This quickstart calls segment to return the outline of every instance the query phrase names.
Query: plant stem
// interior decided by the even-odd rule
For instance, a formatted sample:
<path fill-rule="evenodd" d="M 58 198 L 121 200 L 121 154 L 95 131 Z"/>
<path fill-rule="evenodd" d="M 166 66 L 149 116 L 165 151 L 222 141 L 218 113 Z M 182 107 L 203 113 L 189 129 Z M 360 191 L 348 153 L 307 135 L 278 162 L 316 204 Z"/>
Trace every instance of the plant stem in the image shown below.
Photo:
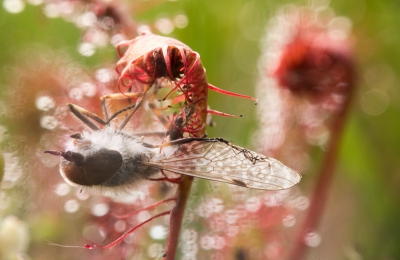
<path fill-rule="evenodd" d="M 335 117 L 331 131 L 332 135 L 330 139 L 327 151 L 325 157 L 325 159 L 320 170 L 314 191 L 311 197 L 310 205 L 304 221 L 295 239 L 294 246 L 289 255 L 288 259 L 298 260 L 302 259 L 306 256 L 307 246 L 304 240 L 307 233 L 315 231 L 318 226 L 320 220 L 323 212 L 324 205 L 327 199 L 329 189 L 335 172 L 334 167 L 336 163 L 340 142 L 349 108 L 351 99 L 351 94 L 350 92 L 342 108 Z"/>
<path fill-rule="evenodd" d="M 182 223 L 185 208 L 187 200 L 188 199 L 192 183 L 194 178 L 189 176 L 182 175 L 182 182 L 178 186 L 176 194 L 176 206 L 172 210 L 170 216 L 170 228 L 167 242 L 165 252 L 165 260 L 174 260 L 175 258 L 179 240 L 179 235 Z"/>

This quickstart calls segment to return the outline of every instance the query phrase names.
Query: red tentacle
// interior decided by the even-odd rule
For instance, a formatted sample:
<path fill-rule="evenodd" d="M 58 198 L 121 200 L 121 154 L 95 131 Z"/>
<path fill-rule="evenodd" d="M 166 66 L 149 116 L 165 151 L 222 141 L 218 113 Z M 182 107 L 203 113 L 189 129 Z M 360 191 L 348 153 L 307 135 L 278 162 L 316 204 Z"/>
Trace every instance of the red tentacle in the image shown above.
<path fill-rule="evenodd" d="M 122 215 L 117 215 L 113 213 L 112 214 L 115 218 L 120 219 L 125 219 L 131 217 L 140 213 L 141 212 L 154 209 L 155 208 L 162 204 L 172 201 L 176 201 L 176 198 L 171 198 L 163 200 L 162 200 L 155 203 L 146 207 L 140 209 L 128 214 Z"/>
<path fill-rule="evenodd" d="M 214 86 L 210 84 L 208 84 L 208 87 L 209 89 L 219 93 L 227 95 L 232 96 L 243 98 L 255 101 L 256 104 L 258 101 L 258 100 L 250 96 L 245 95 L 236 93 L 234 92 L 227 91 Z"/>
<path fill-rule="evenodd" d="M 167 215 L 171 213 L 171 210 L 167 211 L 166 211 L 152 217 L 141 223 L 128 231 L 117 239 L 111 243 L 107 245 L 103 246 L 96 244 L 88 245 L 90 244 L 85 244 L 84 248 L 91 249 L 99 248 L 104 249 L 110 249 L 124 240 L 128 235 L 132 233 L 137 229 L 147 223 L 154 219 L 158 218 L 162 216 Z"/>
<path fill-rule="evenodd" d="M 209 109 L 207 111 L 208 114 L 213 114 L 221 116 L 230 117 L 234 117 L 239 118 L 237 117 L 242 117 L 242 115 L 235 115 L 229 114 L 215 110 Z"/>
<path fill-rule="evenodd" d="M 171 63 L 170 56 L 168 52 L 169 48 L 169 46 L 164 46 L 160 49 L 162 49 L 162 52 L 163 56 L 166 66 L 168 73 L 172 80 L 174 80 L 174 78 L 173 74 L 171 70 Z"/>
<path fill-rule="evenodd" d="M 118 44 L 116 48 L 117 48 L 117 52 L 120 58 L 122 58 L 124 54 L 121 53 L 121 47 L 125 47 L 130 45 L 132 41 L 133 40 L 124 40 L 126 41 L 122 41 L 119 43 Z"/>

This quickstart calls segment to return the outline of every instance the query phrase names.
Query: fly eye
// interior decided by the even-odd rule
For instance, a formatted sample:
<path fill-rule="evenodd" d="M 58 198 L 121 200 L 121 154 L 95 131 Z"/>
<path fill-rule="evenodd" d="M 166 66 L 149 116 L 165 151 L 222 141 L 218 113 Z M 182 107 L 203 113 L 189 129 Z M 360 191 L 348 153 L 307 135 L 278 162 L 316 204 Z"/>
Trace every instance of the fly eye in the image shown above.
<path fill-rule="evenodd" d="M 91 185 L 99 185 L 109 180 L 115 175 L 122 164 L 122 156 L 119 152 L 114 150 L 102 149 L 96 153 L 86 159 L 82 164 L 82 169 L 85 177 Z"/>
<path fill-rule="evenodd" d="M 95 153 L 89 157 L 85 158 L 85 156 L 79 153 L 70 151 L 62 152 L 64 151 L 44 151 L 47 153 L 58 156 L 62 156 L 65 160 L 62 161 L 60 167 L 60 172 L 67 181 L 77 184 L 87 186 L 99 185 L 109 180 L 115 175 L 122 164 L 122 156 L 119 152 L 114 150 L 102 149 Z"/>
<path fill-rule="evenodd" d="M 61 162 L 60 169 L 61 174 L 64 178 L 66 181 L 71 182 L 75 184 L 86 186 L 92 186 L 92 184 L 87 180 L 81 167 L 79 167 L 76 163 L 65 160 Z"/>
<path fill-rule="evenodd" d="M 84 160 L 84 156 L 82 154 L 70 151 L 66 151 L 68 152 L 61 152 L 61 156 L 62 156 L 68 161 L 76 163 L 78 165 L 80 165 Z"/>
<path fill-rule="evenodd" d="M 79 133 L 74 134 L 70 135 L 71 138 L 76 139 L 81 139 L 81 134 Z"/>

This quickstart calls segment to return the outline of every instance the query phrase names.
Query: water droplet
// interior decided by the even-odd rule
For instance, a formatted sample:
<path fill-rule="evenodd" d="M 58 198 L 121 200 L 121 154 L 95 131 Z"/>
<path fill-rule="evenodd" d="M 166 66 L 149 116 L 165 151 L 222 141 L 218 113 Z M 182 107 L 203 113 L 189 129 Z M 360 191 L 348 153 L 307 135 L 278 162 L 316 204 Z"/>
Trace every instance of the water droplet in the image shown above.
<path fill-rule="evenodd" d="M 200 239 L 200 246 L 205 250 L 209 250 L 213 248 L 214 240 L 214 238 L 210 236 L 206 235 L 207 236 L 202 236 Z"/>
<path fill-rule="evenodd" d="M 97 22 L 97 18 L 96 15 L 92 12 L 86 12 L 84 13 L 78 17 L 77 16 L 76 22 L 75 22 L 77 26 L 81 28 L 84 27 L 90 27 L 95 26 L 93 25 Z"/>
<path fill-rule="evenodd" d="M 214 248 L 218 250 L 219 250 L 225 247 L 226 243 L 225 238 L 220 236 L 216 236 L 215 241 Z"/>
<path fill-rule="evenodd" d="M 351 31 L 352 27 L 352 23 L 350 19 L 345 17 L 336 17 L 332 19 L 329 24 L 328 27 L 329 32 L 328 33 L 330 37 L 331 32 L 335 32 L 335 34 L 336 34 L 340 33 L 341 37 L 342 38 L 334 38 L 332 39 L 339 40 L 345 40 Z"/>
<path fill-rule="evenodd" d="M 296 218 L 292 215 L 288 215 L 286 216 L 282 219 L 282 221 L 284 226 L 289 227 L 293 226 L 296 222 Z"/>
<path fill-rule="evenodd" d="M 78 100 L 82 99 L 83 94 L 81 89 L 77 88 L 73 88 L 69 90 L 68 96 L 73 99 Z"/>
<path fill-rule="evenodd" d="M 150 235 L 153 239 L 162 240 L 160 239 L 165 239 L 168 232 L 166 227 L 161 225 L 156 225 L 152 227 L 151 227 L 150 231 Z"/>
<path fill-rule="evenodd" d="M 93 97 L 96 93 L 97 92 L 96 85 L 93 84 L 88 82 L 86 82 L 81 84 L 80 84 L 79 88 L 83 93 L 86 97 Z"/>
<path fill-rule="evenodd" d="M 296 201 L 295 205 L 297 209 L 302 210 L 304 210 L 308 208 L 309 206 L 309 200 L 308 198 L 304 196 L 301 196 L 297 198 Z"/>
<path fill-rule="evenodd" d="M 310 125 L 306 131 L 307 142 L 312 145 L 319 146 L 321 146 L 325 144 L 329 139 L 330 133 L 328 129 L 325 125 L 320 124 L 320 125 L 311 126 Z"/>
<path fill-rule="evenodd" d="M 120 34 L 116 34 L 112 36 L 110 40 L 110 43 L 115 47 L 122 41 L 126 40 L 127 39 L 123 36 L 125 35 Z"/>
<path fill-rule="evenodd" d="M 78 52 L 82 55 L 87 57 L 92 56 L 95 52 L 95 47 L 92 43 L 84 42 L 78 46 Z"/>
<path fill-rule="evenodd" d="M 233 237 L 237 235 L 239 232 L 239 227 L 237 226 L 229 226 L 227 232 L 226 230 L 226 235 L 229 236 Z"/>
<path fill-rule="evenodd" d="M 16 216 L 10 215 L 0 220 L 0 247 L 2 252 L 2 256 L 10 256 L 2 259 L 16 259 L 12 256 L 19 254 L 18 253 L 26 251 L 30 240 L 28 226 L 24 221 L 19 220 Z"/>
<path fill-rule="evenodd" d="M 237 211 L 235 210 L 227 210 L 225 213 L 225 217 L 226 217 L 225 219 L 228 224 L 232 224 L 236 223 L 239 217 Z"/>
<path fill-rule="evenodd" d="M 71 186 L 66 183 L 59 183 L 56 187 L 54 191 L 58 196 L 63 196 L 67 195 L 70 191 L 71 190 Z"/>
<path fill-rule="evenodd" d="M 83 237 L 94 243 L 102 243 L 104 240 L 106 236 L 106 233 L 100 228 L 96 225 L 90 225 L 86 227 L 85 227 L 83 231 Z"/>
<path fill-rule="evenodd" d="M 105 16 L 104 18 L 103 16 L 99 22 L 100 25 L 102 29 L 107 30 L 109 30 L 113 28 L 115 24 L 115 23 L 114 19 L 108 16 Z"/>
<path fill-rule="evenodd" d="M 69 213 L 73 213 L 77 211 L 79 209 L 80 205 L 78 201 L 74 199 L 73 199 L 66 201 L 64 205 L 64 207 L 65 211 Z"/>
<path fill-rule="evenodd" d="M 14 154 L 8 153 L 3 153 L 4 163 L 5 166 L 3 179 L 1 184 L 1 188 L 3 189 L 7 189 L 12 188 L 21 177 L 23 174 L 22 168 L 20 167 L 18 158 L 13 155 Z"/>
<path fill-rule="evenodd" d="M 0 209 L 3 210 L 7 209 L 9 206 L 11 202 L 11 197 L 6 194 L 6 192 L 4 192 L 0 191 Z M 2 187 L 3 189 L 3 185 L 2 183 Z"/>
<path fill-rule="evenodd" d="M 265 251 L 265 255 L 266 255 L 268 259 L 281 259 L 282 257 L 282 247 L 281 243 L 280 243 L 276 241 L 272 241 L 267 244 Z"/>
<path fill-rule="evenodd" d="M 196 242 L 198 234 L 195 230 L 189 229 L 185 229 L 182 233 L 182 237 L 181 239 L 187 243 L 192 243 Z"/>
<path fill-rule="evenodd" d="M 368 91 L 363 94 L 360 101 L 362 109 L 366 114 L 374 116 L 379 115 L 385 112 L 389 105 L 389 98 L 387 94 L 381 90 L 379 89 L 373 89 Z"/>
<path fill-rule="evenodd" d="M 25 6 L 25 4 L 23 1 L 19 0 L 4 0 L 3 2 L 3 6 L 5 10 L 11 13 L 18 13 L 22 12 Z"/>
<path fill-rule="evenodd" d="M 170 19 L 166 18 L 160 18 L 162 19 L 158 19 L 155 23 L 155 26 L 160 33 L 165 34 L 170 34 L 174 29 L 174 25 Z"/>
<path fill-rule="evenodd" d="M 125 221 L 123 220 L 118 220 L 116 223 L 115 221 L 114 228 L 117 232 L 124 232 L 126 228 L 126 226 L 127 226 Z"/>
<path fill-rule="evenodd" d="M 212 198 L 200 204 L 197 211 L 200 216 L 206 218 L 210 217 L 213 213 L 217 213 L 222 211 L 224 207 L 223 202 L 221 199 L 216 198 Z"/>
<path fill-rule="evenodd" d="M 43 11 L 46 17 L 47 16 L 49 18 L 55 18 L 59 16 L 59 10 L 56 4 L 49 3 L 44 6 Z"/>
<path fill-rule="evenodd" d="M 321 236 L 318 234 L 314 232 L 310 232 L 306 234 L 304 238 L 304 241 L 306 245 L 312 247 L 316 247 L 320 244 L 321 240 Z"/>
<path fill-rule="evenodd" d="M 276 194 L 271 194 L 267 193 L 263 198 L 263 200 L 264 204 L 268 207 L 276 207 L 281 205 L 282 203 L 282 198 Z"/>
<path fill-rule="evenodd" d="M 147 251 L 148 254 L 151 258 L 155 258 L 159 257 L 164 254 L 164 250 L 162 245 L 157 243 L 155 243 L 150 245 Z"/>
<path fill-rule="evenodd" d="M 212 207 L 214 213 L 216 213 L 221 212 L 224 208 L 223 202 L 222 200 L 217 198 L 213 198 L 210 203 L 210 207 Z"/>
<path fill-rule="evenodd" d="M 55 104 L 55 102 L 52 97 L 46 96 L 40 96 L 35 100 L 35 104 L 37 108 L 38 109 L 43 111 L 47 111 L 54 108 Z"/>
<path fill-rule="evenodd" d="M 99 81 L 103 83 L 111 82 L 110 81 L 114 79 L 114 74 L 112 70 L 104 68 L 102 69 L 98 69 L 95 73 L 95 78 Z"/>
<path fill-rule="evenodd" d="M 183 243 L 182 246 L 182 253 L 186 255 L 193 256 L 195 256 L 196 255 L 198 251 L 198 247 L 197 243 Z"/>
<path fill-rule="evenodd" d="M 189 20 L 188 22 L 188 17 L 186 15 L 182 14 L 178 15 L 174 18 L 174 23 L 177 28 L 185 28 L 188 24 Z"/>
<path fill-rule="evenodd" d="M 261 205 L 260 199 L 256 197 L 250 197 L 250 198 L 246 200 L 246 210 L 250 212 L 254 212 L 258 211 Z"/>
<path fill-rule="evenodd" d="M 108 204 L 104 203 L 99 203 L 92 206 L 91 211 L 91 213 L 95 216 L 99 217 L 103 216 L 109 212 L 109 208 Z"/>
<path fill-rule="evenodd" d="M 150 218 L 150 215 L 148 211 L 143 211 L 137 214 L 137 219 L 140 223 L 141 222 L 145 221 Z"/>
<path fill-rule="evenodd" d="M 138 35 L 141 35 L 145 33 L 151 32 L 151 30 L 150 26 L 143 24 L 142 24 L 137 27 L 137 31 Z"/>
<path fill-rule="evenodd" d="M 334 41 L 341 41 L 346 40 L 347 36 L 347 35 L 344 31 L 340 30 L 332 30 L 328 32 L 328 34 L 329 38 L 333 40 Z"/>
<path fill-rule="evenodd" d="M 135 235 L 134 233 L 130 233 L 129 235 L 124 238 L 124 242 L 128 244 L 133 244 L 133 243 L 135 240 Z"/>
<path fill-rule="evenodd" d="M 88 39 L 86 40 L 94 45 L 94 46 L 99 47 L 105 47 L 109 42 L 109 38 L 107 33 L 101 30 L 91 30 L 85 33 L 85 39 Z"/>
<path fill-rule="evenodd" d="M 58 123 L 57 119 L 53 116 L 43 116 L 40 120 L 40 126 L 43 128 L 51 130 L 55 129 L 58 125 Z"/>

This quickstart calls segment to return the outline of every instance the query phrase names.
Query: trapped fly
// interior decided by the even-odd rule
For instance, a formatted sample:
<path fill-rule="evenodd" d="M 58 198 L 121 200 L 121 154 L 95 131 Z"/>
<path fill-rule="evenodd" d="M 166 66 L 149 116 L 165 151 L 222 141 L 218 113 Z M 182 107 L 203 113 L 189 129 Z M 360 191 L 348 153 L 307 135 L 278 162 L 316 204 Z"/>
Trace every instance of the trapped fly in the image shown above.
<path fill-rule="evenodd" d="M 234 145 L 222 139 L 190 138 L 181 138 L 185 132 L 192 136 L 204 136 L 206 116 L 210 114 L 227 116 L 231 115 L 209 109 L 207 105 L 208 90 L 213 90 L 224 94 L 257 101 L 251 97 L 223 90 L 208 84 L 205 71 L 198 54 L 176 39 L 146 33 L 132 40 L 120 43 L 117 48 L 121 58 L 117 64 L 118 88 L 128 88 L 128 92 L 106 95 L 100 98 L 105 120 L 77 105 L 69 104 L 70 111 L 93 130 L 72 135 L 65 151 L 45 151 L 61 157 L 60 171 L 65 180 L 74 185 L 97 187 L 112 189 L 123 187 L 130 187 L 142 180 L 150 179 L 160 171 L 166 171 L 219 181 L 250 188 L 270 190 L 288 189 L 300 181 L 301 174 L 285 166 L 278 161 Z M 139 108 L 144 106 L 145 102 L 167 129 L 170 139 L 179 139 L 158 145 L 144 143 L 139 137 L 125 131 L 124 128 Z M 105 103 L 105 99 L 127 99 L 135 100 L 135 103 L 120 110 L 109 117 Z M 171 86 L 168 82 L 172 84 L 172 88 L 162 100 L 166 100 L 170 95 L 169 106 L 159 108 L 155 105 L 156 95 L 164 86 Z M 172 123 L 161 112 L 170 107 L 178 111 Z M 119 125 L 113 124 L 125 112 L 129 112 Z M 93 121 L 105 126 L 101 130 Z M 122 54 L 124 47 L 126 51 Z"/>
<path fill-rule="evenodd" d="M 212 180 L 228 183 L 244 187 L 266 190 L 278 190 L 290 188 L 301 180 L 301 176 L 297 171 L 293 170 L 276 160 L 234 145 L 225 140 L 218 138 L 211 139 L 203 138 L 184 138 L 157 145 L 147 144 L 138 137 L 109 125 L 109 121 L 116 117 L 115 114 L 105 121 L 88 111 L 73 104 L 69 104 L 71 111 L 86 124 L 92 128 L 91 132 L 85 131 L 78 134 L 71 135 L 71 139 L 67 144 L 66 151 L 44 151 L 61 157 L 60 172 L 64 179 L 72 185 L 79 186 L 99 187 L 104 190 L 128 188 L 143 180 L 150 179 L 161 170 Z M 100 129 L 89 120 L 89 118 L 106 125 L 103 129 Z M 132 106 L 117 112 L 118 114 L 131 108 Z M 106 106 L 102 102 L 103 109 Z"/>

